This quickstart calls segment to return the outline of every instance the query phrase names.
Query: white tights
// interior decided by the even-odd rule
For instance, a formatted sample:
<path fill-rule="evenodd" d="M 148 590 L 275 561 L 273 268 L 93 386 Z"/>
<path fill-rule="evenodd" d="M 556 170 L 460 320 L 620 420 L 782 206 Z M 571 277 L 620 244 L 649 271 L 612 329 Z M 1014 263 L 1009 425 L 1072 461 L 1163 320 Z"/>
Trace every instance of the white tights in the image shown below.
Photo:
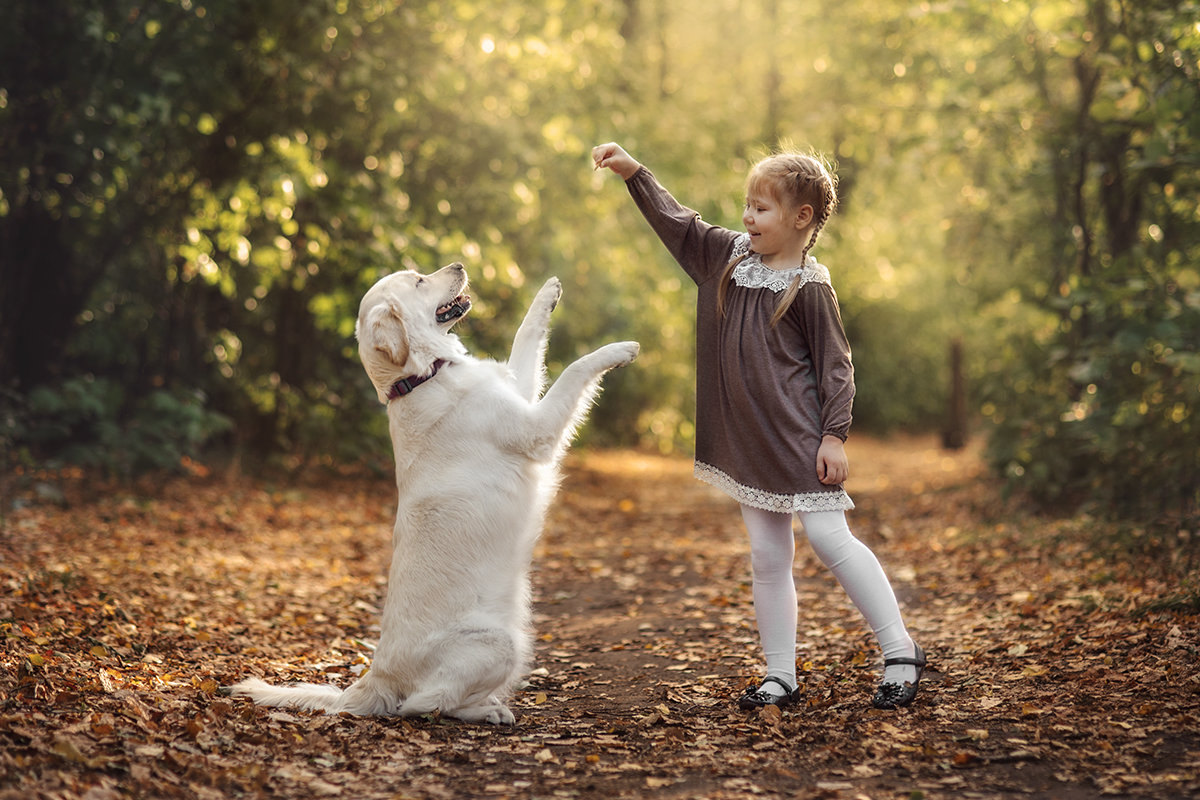
<path fill-rule="evenodd" d="M 796 670 L 797 599 L 792 570 L 795 546 L 791 515 L 742 505 L 741 510 L 749 535 L 753 576 L 753 594 L 756 618 L 767 665 L 767 676 L 779 678 L 793 688 L 797 685 Z M 914 644 L 906 629 L 892 588 L 879 562 L 871 550 L 853 535 L 842 511 L 797 513 L 812 548 L 820 560 L 833 574 L 874 632 L 885 658 L 912 657 L 915 653 Z M 886 668 L 884 679 L 901 683 L 916 680 L 916 667 L 899 665 Z"/>

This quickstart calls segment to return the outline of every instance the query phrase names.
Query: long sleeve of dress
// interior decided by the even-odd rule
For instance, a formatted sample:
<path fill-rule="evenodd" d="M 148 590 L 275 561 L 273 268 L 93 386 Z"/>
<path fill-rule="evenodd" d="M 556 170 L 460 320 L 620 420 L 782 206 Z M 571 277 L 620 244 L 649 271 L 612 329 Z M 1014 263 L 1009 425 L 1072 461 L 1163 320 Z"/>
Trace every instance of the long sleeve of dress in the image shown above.
<path fill-rule="evenodd" d="M 661 185 L 650 171 L 642 166 L 625 183 L 638 208 L 669 252 L 698 285 L 718 275 L 727 262 L 737 233 L 705 222 L 697 212 L 678 203 Z"/>
<path fill-rule="evenodd" d="M 798 312 L 798 321 L 808 341 L 817 381 L 818 397 L 820 402 L 822 435 L 833 435 L 845 441 L 852 422 L 852 405 L 855 392 L 854 375 L 849 344 L 844 330 L 836 297 L 830 285 L 810 283 L 803 286 L 792 308 Z"/>

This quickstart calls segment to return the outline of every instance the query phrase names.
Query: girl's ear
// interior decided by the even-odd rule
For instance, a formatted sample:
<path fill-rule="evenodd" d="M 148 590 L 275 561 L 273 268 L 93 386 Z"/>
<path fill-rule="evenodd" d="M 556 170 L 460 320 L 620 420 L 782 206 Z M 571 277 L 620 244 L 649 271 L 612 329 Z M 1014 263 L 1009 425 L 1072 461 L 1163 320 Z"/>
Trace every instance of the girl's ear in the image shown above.
<path fill-rule="evenodd" d="M 812 205 L 806 203 L 797 208 L 795 219 L 795 226 L 797 230 L 804 230 L 810 226 L 814 218 L 815 212 Z"/>

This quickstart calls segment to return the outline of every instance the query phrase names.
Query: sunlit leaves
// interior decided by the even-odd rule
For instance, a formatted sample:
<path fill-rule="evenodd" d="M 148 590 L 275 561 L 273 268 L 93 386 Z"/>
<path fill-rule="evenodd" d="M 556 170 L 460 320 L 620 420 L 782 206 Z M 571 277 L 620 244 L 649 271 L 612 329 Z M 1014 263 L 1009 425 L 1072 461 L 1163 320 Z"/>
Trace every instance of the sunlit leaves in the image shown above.
<path fill-rule="evenodd" d="M 1064 371 L 1109 359 L 1063 357 L 1095 316 L 1105 317 L 1103 342 L 1151 312 L 1185 330 L 1195 307 L 1196 86 L 1200 33 L 1181 3 L 1122 4 L 1093 0 L 926 3 L 699 2 L 686 7 L 624 2 L 410 3 L 351 0 L 248 4 L 223 1 L 141 7 L 126 14 L 94 2 L 65 17 L 22 6 L 21 36 L 46 35 L 19 64 L 58 71 L 34 104 L 16 88 L 37 82 L 0 80 L 0 118 L 39 136 L 6 145 L 16 182 L 0 187 L 0 220 L 35 211 L 59 227 L 49 258 L 79 287 L 102 277 L 93 299 L 66 315 L 89 323 L 66 358 L 88 371 L 167 376 L 241 413 L 271 387 L 310 399 L 362 381 L 349 341 L 358 297 L 375 278 L 396 268 L 432 269 L 457 259 L 467 264 L 476 288 L 476 311 L 461 332 L 480 351 L 502 357 L 529 295 L 549 273 L 563 277 L 567 291 L 550 356 L 555 366 L 607 338 L 637 338 L 644 343 L 641 365 L 613 382 L 590 430 L 666 448 L 690 444 L 692 291 L 614 182 L 588 172 L 587 149 L 600 140 L 619 139 L 707 220 L 738 228 L 743 175 L 757 156 L 782 142 L 817 148 L 838 161 L 844 204 L 815 251 L 832 270 L 859 367 L 858 426 L 938 425 L 947 342 L 962 337 L 974 379 L 1011 373 L 1009 332 L 1054 351 Z M 1162 394 L 1141 348 L 1120 348 L 1148 369 L 1117 403 L 1135 409 Z M 227 331 L 243 344 L 237 368 L 215 355 Z M 1078 409 L 1072 396 L 1045 409 L 1052 428 Z M 1181 352 L 1172 331 L 1154 329 L 1144 338 Z M 1034 411 L 987 397 L 995 416 Z M 163 344 L 136 356 L 115 344 L 135 340 Z M 73 34 L 72 47 L 56 47 L 59 21 Z M 375 409 L 367 406 L 341 415 L 352 426 Z M 1140 297 L 1129 278 L 1151 275 Z M 1120 283 L 1132 291 L 1107 294 L 1105 283 Z M 269 424 L 251 415 L 239 431 Z M 1089 283 L 1079 258 L 1096 266 Z"/>
<path fill-rule="evenodd" d="M 1192 26 L 1164 10 L 1091 2 L 1071 4 L 1081 11 L 1073 17 L 1053 3 L 1033 12 L 1041 72 L 1043 134 L 1061 145 L 1034 162 L 1046 178 L 1048 196 L 1056 198 L 1051 217 L 1062 241 L 1056 258 L 1052 234 L 1041 249 L 1052 258 L 1022 282 L 1033 301 L 1059 317 L 1038 338 L 1044 349 L 1013 360 L 1003 382 L 992 383 L 988 410 L 1004 419 L 992 445 L 999 461 L 1026 491 L 1047 499 L 1089 499 L 1126 513 L 1151 513 L 1170 528 L 1195 516 L 1197 460 L 1192 440 L 1199 378 L 1187 356 L 1167 365 L 1163 354 L 1196 352 L 1186 339 L 1200 320 L 1200 308 L 1182 287 L 1197 256 L 1195 208 L 1176 204 L 1180 182 L 1195 186 L 1196 136 L 1190 125 L 1180 125 L 1180 105 L 1196 106 L 1195 82 L 1185 75 L 1189 65 L 1177 42 L 1195 51 Z M 1029 387 L 1026 395 L 1011 390 L 1020 384 Z"/>

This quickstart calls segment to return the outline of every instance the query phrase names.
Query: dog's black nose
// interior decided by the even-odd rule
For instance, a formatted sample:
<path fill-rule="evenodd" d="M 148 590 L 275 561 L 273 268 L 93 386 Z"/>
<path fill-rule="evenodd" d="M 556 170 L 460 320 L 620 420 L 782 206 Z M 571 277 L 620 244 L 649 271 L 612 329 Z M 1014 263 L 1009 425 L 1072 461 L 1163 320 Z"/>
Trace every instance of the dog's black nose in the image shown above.
<path fill-rule="evenodd" d="M 463 264 L 459 262 L 455 262 L 448 267 L 459 271 L 465 271 L 465 268 Z"/>

